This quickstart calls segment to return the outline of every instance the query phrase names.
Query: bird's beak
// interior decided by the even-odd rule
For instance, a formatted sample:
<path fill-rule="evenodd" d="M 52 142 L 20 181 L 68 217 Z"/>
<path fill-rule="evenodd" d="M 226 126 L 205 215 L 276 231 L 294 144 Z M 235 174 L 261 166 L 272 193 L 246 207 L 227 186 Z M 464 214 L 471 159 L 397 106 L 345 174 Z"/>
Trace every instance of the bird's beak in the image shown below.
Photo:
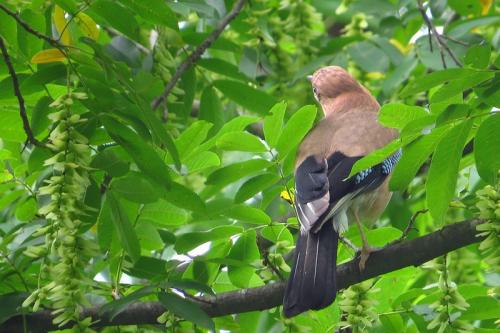
<path fill-rule="evenodd" d="M 305 78 L 307 78 L 307 80 L 311 82 L 313 77 L 312 75 L 309 75 Z"/>

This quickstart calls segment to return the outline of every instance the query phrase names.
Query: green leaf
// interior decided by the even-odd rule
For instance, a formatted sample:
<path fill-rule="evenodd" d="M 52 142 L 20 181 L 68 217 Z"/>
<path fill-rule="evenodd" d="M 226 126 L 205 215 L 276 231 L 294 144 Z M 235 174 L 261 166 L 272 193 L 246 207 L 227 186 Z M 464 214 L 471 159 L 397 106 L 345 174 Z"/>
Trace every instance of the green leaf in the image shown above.
<path fill-rule="evenodd" d="M 91 167 L 103 170 L 111 176 L 114 177 L 119 177 L 124 175 L 128 172 L 129 168 L 128 163 L 124 161 L 117 155 L 111 147 L 97 153 L 91 163 Z"/>
<path fill-rule="evenodd" d="M 317 108 L 313 105 L 306 105 L 292 115 L 286 124 L 278 140 L 276 147 L 281 159 L 285 158 L 287 154 L 295 148 L 302 140 L 312 127 L 316 116 Z"/>
<path fill-rule="evenodd" d="M 372 43 L 368 41 L 362 41 L 354 44 L 348 47 L 349 54 L 356 64 L 360 66 L 364 71 L 369 72 L 384 72 L 388 70 L 389 64 L 389 60 L 385 53 L 379 48 Z"/>
<path fill-rule="evenodd" d="M 398 103 L 390 103 L 386 104 L 380 109 L 378 119 L 381 124 L 387 127 L 393 128 L 402 129 L 410 122 L 428 115 L 429 114 L 424 108 L 417 106 L 409 106 L 404 104 Z"/>
<path fill-rule="evenodd" d="M 124 296 L 119 299 L 113 301 L 104 305 L 100 308 L 99 312 L 107 317 L 112 320 L 119 314 L 125 310 L 128 306 L 136 302 L 141 298 L 149 295 L 154 293 L 156 288 L 152 286 L 148 286 L 137 290 L 128 295 Z"/>
<path fill-rule="evenodd" d="M 134 264 L 132 267 L 124 266 L 124 270 L 128 275 L 144 279 L 159 279 L 163 280 L 167 278 L 168 272 L 167 270 L 168 262 L 164 260 L 156 258 L 150 257 L 141 256 Z"/>
<path fill-rule="evenodd" d="M 175 246 L 175 250 L 179 253 L 185 253 L 194 248 L 202 244 L 207 242 L 212 241 L 223 239 L 227 239 L 232 236 L 243 231 L 242 227 L 232 226 L 224 226 L 216 227 L 207 231 L 195 232 L 191 232 L 180 235 L 177 239 Z"/>
<path fill-rule="evenodd" d="M 500 116 L 497 112 L 487 117 L 481 124 L 477 132 L 474 142 L 474 152 L 477 170 L 480 176 L 489 183 L 495 186 L 497 183 L 498 172 L 500 169 Z"/>
<path fill-rule="evenodd" d="M 401 93 L 401 97 L 408 97 L 417 93 L 424 91 L 426 91 L 447 81 L 459 79 L 467 77 L 470 75 L 474 75 L 477 71 L 471 69 L 457 68 L 451 68 L 449 69 L 433 72 L 424 76 L 419 77 L 415 80 L 411 82 L 403 89 Z"/>
<path fill-rule="evenodd" d="M 145 222 L 141 222 L 136 224 L 135 230 L 138 237 L 141 248 L 149 251 L 162 250 L 165 246 L 160 235 L 159 234 L 155 226 L 149 223 Z"/>
<path fill-rule="evenodd" d="M 24 80 L 20 86 L 20 88 L 24 96 L 26 96 L 35 92 L 41 91 L 44 89 L 44 85 L 52 82 L 57 80 L 64 79 L 67 74 L 67 70 L 65 65 L 61 64 L 56 64 L 52 65 L 48 65 L 41 68 L 37 71 Z M 50 99 L 45 96 L 41 99 Z"/>
<path fill-rule="evenodd" d="M 0 123 L 0 138 L 8 141 L 21 142 L 25 141 L 26 135 L 23 130 L 22 120 L 19 115 L 19 110 L 15 110 L 10 108 L 0 107 L 0 111 L 2 115 L 2 120 Z"/>
<path fill-rule="evenodd" d="M 160 302 L 166 309 L 174 314 L 191 322 L 195 324 L 209 329 L 215 332 L 215 325 L 212 319 L 196 304 L 192 302 L 182 298 L 172 293 L 161 292 L 157 295 Z"/>
<path fill-rule="evenodd" d="M 481 5 L 480 1 L 474 0 L 448 0 L 448 5 L 459 14 L 463 16 L 475 15 L 476 16 L 480 14 L 481 12 Z"/>
<path fill-rule="evenodd" d="M 257 245 L 256 234 L 255 230 L 248 230 L 239 237 L 231 249 L 227 258 L 233 260 L 239 261 L 243 265 L 228 265 L 228 274 L 229 278 L 234 285 L 241 288 L 245 288 L 249 286 L 249 283 L 255 270 L 255 269 L 249 265 L 260 259 L 260 254 Z"/>
<path fill-rule="evenodd" d="M 243 81 L 247 80 L 245 75 L 239 71 L 238 67 L 228 62 L 221 59 L 213 58 L 209 58 L 205 59 L 200 59 L 196 64 L 208 70 L 234 79 Z"/>
<path fill-rule="evenodd" d="M 448 209 L 448 205 L 454 195 L 460 161 L 465 144 L 472 125 L 472 120 L 468 119 L 455 126 L 443 136 L 437 146 L 431 162 L 426 186 L 427 194 L 426 192 L 427 205 L 433 218 L 439 223 L 441 223 Z"/>
<path fill-rule="evenodd" d="M 217 147 L 223 150 L 232 151 L 241 151 L 254 152 L 258 153 L 267 151 L 265 144 L 256 136 L 247 132 L 230 132 L 223 135 L 217 139 L 216 143 Z"/>
<path fill-rule="evenodd" d="M 287 105 L 284 101 L 282 101 L 273 106 L 269 112 L 271 114 L 264 118 L 263 129 L 264 134 L 266 141 L 271 147 L 275 147 L 282 132 L 283 125 L 283 121 Z"/>
<path fill-rule="evenodd" d="M 261 235 L 265 238 L 274 243 L 283 242 L 288 242 L 289 245 L 293 245 L 294 240 L 292 235 L 290 232 L 284 225 L 279 224 L 277 225 L 273 225 L 267 226 L 261 229 Z"/>
<path fill-rule="evenodd" d="M 17 204 L 16 208 L 15 213 L 16 218 L 20 221 L 24 221 L 25 222 L 29 221 L 34 218 L 38 210 L 38 206 L 36 201 L 34 198 L 30 197 L 18 204 Z"/>
<path fill-rule="evenodd" d="M 481 83 L 494 77 L 494 72 L 477 72 L 471 73 L 465 77 L 453 80 L 444 85 L 437 91 L 432 95 L 431 99 L 431 103 L 437 103 L 445 100 L 459 93 L 476 86 Z"/>
<path fill-rule="evenodd" d="M 364 157 L 359 160 L 354 164 L 348 177 L 349 178 L 358 173 L 384 161 L 387 158 L 399 149 L 402 145 L 401 140 L 395 139 L 385 146 L 372 152 L 368 155 Z"/>
<path fill-rule="evenodd" d="M 134 160 L 139 168 L 156 182 L 166 187 L 170 187 L 171 182 L 169 174 L 169 169 L 151 146 L 144 141 L 140 136 L 128 127 L 120 123 L 112 117 L 103 115 L 101 117 L 101 121 L 112 138 L 123 147 Z"/>
<path fill-rule="evenodd" d="M 112 191 L 108 191 L 106 195 L 106 202 L 108 200 L 111 211 L 112 220 L 116 229 L 118 237 L 125 251 L 129 254 L 133 261 L 137 261 L 139 259 L 141 251 L 140 244 L 134 229 L 126 213 L 115 196 Z"/>
<path fill-rule="evenodd" d="M 114 235 L 116 234 L 111 210 L 109 200 L 104 200 L 101 206 L 97 220 L 97 239 L 100 249 L 105 251 L 109 250 Z"/>
<path fill-rule="evenodd" d="M 239 104 L 250 111 L 263 115 L 267 114 L 268 110 L 276 103 L 274 97 L 262 91 L 243 83 L 237 81 L 221 80 L 213 81 L 214 86 L 224 94 L 224 96 Z"/>
<path fill-rule="evenodd" d="M 148 203 L 155 202 L 159 197 L 159 193 L 152 184 L 139 173 L 135 172 L 131 172 L 127 176 L 119 178 L 113 179 L 110 185 L 114 193 L 118 194 L 122 197 L 130 201 L 138 203 Z"/>
<path fill-rule="evenodd" d="M 200 99 L 199 115 L 198 119 L 207 121 L 213 124 L 213 129 L 209 132 L 213 134 L 223 126 L 224 122 L 223 112 L 220 111 L 224 109 L 219 98 L 217 95 L 216 90 L 211 86 L 209 86 L 204 89 Z"/>
<path fill-rule="evenodd" d="M 227 216 L 240 221 L 255 224 L 269 224 L 271 221 L 270 217 L 263 211 L 257 208 L 252 207 L 244 204 L 238 204 L 231 207 L 225 214 Z"/>
<path fill-rule="evenodd" d="M 129 8 L 139 15 L 144 19 L 152 23 L 166 26 L 174 30 L 178 30 L 177 19 L 175 14 L 170 8 L 165 1 L 159 0 L 119 0 L 124 6 Z"/>
<path fill-rule="evenodd" d="M 429 134 L 421 137 L 403 148 L 402 155 L 400 160 L 393 171 L 390 181 L 390 189 L 403 191 L 402 190 L 406 189 L 417 173 L 420 168 L 425 162 L 434 150 L 439 141 L 449 128 L 447 127 L 441 127 L 435 129 Z"/>
<path fill-rule="evenodd" d="M 33 108 L 31 120 L 30 122 L 32 131 L 35 136 L 42 133 L 43 131 L 47 129 L 50 122 L 47 116 L 51 111 L 49 106 L 52 102 L 52 99 L 46 96 L 42 96 L 37 102 L 34 108 Z"/>
<path fill-rule="evenodd" d="M 115 29 L 121 32 L 133 40 L 139 40 L 139 26 L 131 10 L 122 6 L 115 1 L 105 0 L 97 0 L 91 4 L 88 14 L 94 18 L 97 23 L 105 26 L 110 25 Z M 98 17 L 95 16 L 96 13 Z"/>
<path fill-rule="evenodd" d="M 199 172 L 205 169 L 213 167 L 219 166 L 221 162 L 217 154 L 209 151 L 203 151 L 196 154 L 193 154 L 184 161 L 185 164 L 190 173 Z"/>
<path fill-rule="evenodd" d="M 151 223 L 160 227 L 165 227 L 178 226 L 186 223 L 188 219 L 189 215 L 186 211 L 175 206 L 164 200 L 158 200 L 157 202 L 146 204 L 142 210 L 138 221 L 139 223 L 146 222 Z"/>
<path fill-rule="evenodd" d="M 235 196 L 235 202 L 240 203 L 245 201 L 253 197 L 257 194 L 266 189 L 270 186 L 277 182 L 281 178 L 277 175 L 272 173 L 266 173 L 259 175 L 249 179 L 240 187 Z"/>
<path fill-rule="evenodd" d="M 164 199 L 181 208 L 193 211 L 199 212 L 205 210 L 205 203 L 195 192 L 188 188 L 178 183 L 174 182 L 171 187 L 163 192 Z"/>
<path fill-rule="evenodd" d="M 498 319 L 500 311 L 500 302 L 493 297 L 487 296 L 480 296 L 467 299 L 467 303 L 469 304 L 469 308 L 466 310 L 464 312 L 460 318 L 462 320 L 481 320 Z"/>
<path fill-rule="evenodd" d="M 223 187 L 238 180 L 262 170 L 270 166 L 272 164 L 268 161 L 263 159 L 253 159 L 247 161 L 235 163 L 221 168 L 216 170 L 207 177 L 206 184 L 209 185 L 215 185 Z"/>
<path fill-rule="evenodd" d="M 201 120 L 195 122 L 185 130 L 182 133 L 175 142 L 177 148 L 182 160 L 190 156 L 197 147 L 205 140 L 210 129 L 213 125 L 205 121 Z"/>
<path fill-rule="evenodd" d="M 488 67 L 491 54 L 491 49 L 489 45 L 472 45 L 467 51 L 465 58 L 465 64 L 470 66 L 474 68 L 483 69 Z"/>

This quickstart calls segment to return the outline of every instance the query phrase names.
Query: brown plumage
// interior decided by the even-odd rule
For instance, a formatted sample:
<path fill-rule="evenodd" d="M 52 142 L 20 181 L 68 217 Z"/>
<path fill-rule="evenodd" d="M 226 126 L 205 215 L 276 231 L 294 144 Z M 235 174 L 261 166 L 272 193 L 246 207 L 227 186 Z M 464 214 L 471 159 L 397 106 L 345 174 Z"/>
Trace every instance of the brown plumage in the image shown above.
<path fill-rule="evenodd" d="M 379 105 L 373 96 L 347 72 L 339 66 L 329 66 L 317 70 L 310 79 L 315 97 L 321 106 L 324 117 L 306 137 L 299 147 L 295 165 L 297 214 L 301 225 L 301 233 L 297 243 L 295 261 L 285 294 L 284 303 L 284 315 L 290 317 L 310 309 L 320 309 L 332 303 L 336 294 L 335 270 L 338 235 L 347 228 L 347 222 L 356 223 L 362 232 L 360 221 L 369 222 L 376 220 L 386 207 L 391 195 L 388 189 L 389 172 L 395 162 L 391 159 L 384 165 L 376 166 L 355 178 L 346 179 L 354 163 L 362 157 L 392 141 L 398 135 L 395 130 L 386 128 L 379 124 L 377 120 Z M 360 269 L 363 269 L 369 254 L 373 250 L 367 243 L 363 233 L 363 248 L 361 252 Z"/>

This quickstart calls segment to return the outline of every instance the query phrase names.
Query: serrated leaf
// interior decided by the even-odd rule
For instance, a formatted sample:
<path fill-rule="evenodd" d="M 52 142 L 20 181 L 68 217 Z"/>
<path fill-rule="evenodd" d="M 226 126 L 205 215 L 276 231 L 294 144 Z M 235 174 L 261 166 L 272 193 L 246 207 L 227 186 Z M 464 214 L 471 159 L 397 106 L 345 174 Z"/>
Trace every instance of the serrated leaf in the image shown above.
<path fill-rule="evenodd" d="M 287 105 L 284 101 L 282 101 L 273 106 L 269 112 L 271 114 L 264 118 L 263 129 L 264 134 L 266 141 L 271 147 L 275 147 L 282 132 L 283 125 L 283 121 Z"/>
<path fill-rule="evenodd" d="M 281 159 L 285 158 L 287 154 L 295 148 L 302 140 L 312 127 L 316 116 L 317 108 L 313 105 L 306 105 L 292 115 L 286 124 L 278 140 L 276 147 Z"/>
<path fill-rule="evenodd" d="M 64 54 L 58 49 L 53 48 L 55 49 L 49 49 L 43 50 L 37 53 L 31 58 L 31 62 L 35 64 L 42 64 L 56 62 L 67 60 Z"/>
<path fill-rule="evenodd" d="M 196 304 L 192 302 L 182 298 L 172 293 L 160 292 L 158 294 L 158 298 L 161 304 L 169 311 L 180 317 L 185 319 L 195 324 L 209 329 L 215 332 L 215 325 L 212 319 Z"/>
<path fill-rule="evenodd" d="M 239 151 L 254 152 L 258 153 L 267 151 L 265 144 L 256 136 L 247 132 L 230 132 L 223 135 L 217 139 L 216 143 L 217 147 L 223 150 L 232 151 Z"/>
<path fill-rule="evenodd" d="M 457 179 L 458 170 L 462 152 L 472 125 L 472 120 L 468 119 L 455 126 L 443 136 L 437 146 L 432 159 L 426 185 L 426 193 L 427 205 L 433 218 L 439 223 L 441 223 L 448 209 L 449 203 L 454 195 Z"/>
<path fill-rule="evenodd" d="M 480 176 L 489 183 L 494 186 L 497 184 L 498 171 L 500 170 L 500 114 L 494 113 L 489 116 L 482 122 L 476 134 L 474 142 L 474 152 L 477 170 Z"/>

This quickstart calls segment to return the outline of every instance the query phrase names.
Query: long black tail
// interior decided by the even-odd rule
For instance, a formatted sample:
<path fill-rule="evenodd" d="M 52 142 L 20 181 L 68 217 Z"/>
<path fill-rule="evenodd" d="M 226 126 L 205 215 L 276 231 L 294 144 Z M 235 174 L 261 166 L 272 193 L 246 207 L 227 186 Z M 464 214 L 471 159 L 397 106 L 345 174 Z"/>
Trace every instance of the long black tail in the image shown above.
<path fill-rule="evenodd" d="M 310 309 L 318 310 L 328 306 L 335 300 L 336 294 L 336 269 L 338 238 L 338 234 L 334 231 L 332 223 L 328 220 L 317 233 L 308 232 L 299 236 L 296 246 L 295 253 L 295 260 L 286 289 L 283 304 L 285 317 L 292 317 Z"/>

